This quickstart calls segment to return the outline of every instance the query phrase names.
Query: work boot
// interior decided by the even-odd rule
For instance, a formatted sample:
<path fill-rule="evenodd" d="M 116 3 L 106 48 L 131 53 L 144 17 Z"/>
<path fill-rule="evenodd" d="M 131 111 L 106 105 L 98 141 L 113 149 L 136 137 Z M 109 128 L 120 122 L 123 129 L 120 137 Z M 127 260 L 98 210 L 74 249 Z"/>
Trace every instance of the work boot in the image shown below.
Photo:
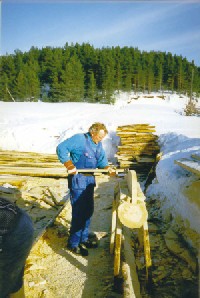
<path fill-rule="evenodd" d="M 72 252 L 78 255 L 81 255 L 81 251 L 79 247 L 80 246 L 75 247 L 71 247 L 68 245 L 67 244 L 67 249 Z"/>
<path fill-rule="evenodd" d="M 89 240 L 88 238 L 88 240 L 82 243 L 85 247 L 86 245 L 86 248 L 97 248 L 98 246 L 98 242 L 94 240 Z"/>
<path fill-rule="evenodd" d="M 82 243 L 79 245 L 81 255 L 84 256 L 88 256 L 88 251 L 86 246 Z"/>

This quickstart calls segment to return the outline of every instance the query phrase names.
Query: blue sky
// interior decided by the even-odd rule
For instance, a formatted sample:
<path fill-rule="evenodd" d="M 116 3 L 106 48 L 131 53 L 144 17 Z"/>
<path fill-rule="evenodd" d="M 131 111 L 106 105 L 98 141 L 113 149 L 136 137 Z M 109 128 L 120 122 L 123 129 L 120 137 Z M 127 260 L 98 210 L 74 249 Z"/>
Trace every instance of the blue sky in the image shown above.
<path fill-rule="evenodd" d="M 88 42 L 95 47 L 126 46 L 138 47 L 139 50 L 152 51 L 150 50 L 168 52 L 185 57 L 190 61 L 194 60 L 195 64 L 200 66 L 200 1 L 169 1 L 94 1 L 81 1 L 25 0 L 2 0 L 1 9 L 1 55 L 14 53 L 17 48 L 23 52 L 28 50 L 33 46 L 40 48 L 48 46 L 55 47 L 63 47 L 67 41 L 69 43 L 79 43 Z"/>

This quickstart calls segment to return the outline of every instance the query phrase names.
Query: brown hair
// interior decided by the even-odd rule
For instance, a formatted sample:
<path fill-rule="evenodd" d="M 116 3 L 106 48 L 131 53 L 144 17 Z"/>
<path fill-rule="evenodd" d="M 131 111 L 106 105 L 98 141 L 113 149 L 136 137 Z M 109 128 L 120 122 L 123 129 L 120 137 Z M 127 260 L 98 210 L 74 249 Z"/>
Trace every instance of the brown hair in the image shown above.
<path fill-rule="evenodd" d="M 106 133 L 104 134 L 108 134 L 108 131 L 106 127 L 103 123 L 97 122 L 96 122 L 92 124 L 89 129 L 90 134 L 93 133 L 97 133 L 101 130 L 102 130 Z"/>

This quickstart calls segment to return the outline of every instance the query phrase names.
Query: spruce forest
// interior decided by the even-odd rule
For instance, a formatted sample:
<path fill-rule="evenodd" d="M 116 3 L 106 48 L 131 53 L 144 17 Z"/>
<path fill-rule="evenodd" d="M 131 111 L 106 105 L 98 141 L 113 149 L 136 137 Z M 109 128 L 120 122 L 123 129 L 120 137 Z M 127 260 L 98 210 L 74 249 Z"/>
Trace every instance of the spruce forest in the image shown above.
<path fill-rule="evenodd" d="M 38 99 L 48 102 L 84 102 L 114 103 L 114 93 L 121 91 L 130 92 L 143 92 L 148 93 L 159 90 L 162 92 L 166 90 L 189 95 L 193 93 L 200 95 L 200 67 L 195 66 L 193 62 L 188 62 L 187 59 L 170 53 L 150 51 L 150 52 L 141 51 L 137 48 L 129 47 L 111 47 L 95 48 L 88 43 L 78 44 L 70 44 L 66 43 L 64 47 L 47 47 L 40 49 L 36 47 L 32 47 L 29 51 L 24 53 L 19 50 L 15 50 L 14 54 L 0 57 L 1 68 L 0 85 L 0 101 L 37 101 Z"/>

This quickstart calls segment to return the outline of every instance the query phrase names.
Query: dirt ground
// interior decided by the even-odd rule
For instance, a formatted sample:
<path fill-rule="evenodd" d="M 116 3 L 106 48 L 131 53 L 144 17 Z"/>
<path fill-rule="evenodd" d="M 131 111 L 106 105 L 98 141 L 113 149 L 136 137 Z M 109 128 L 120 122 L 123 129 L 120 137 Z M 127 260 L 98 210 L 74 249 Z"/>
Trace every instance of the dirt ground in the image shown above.
<path fill-rule="evenodd" d="M 47 298 L 91 298 L 95 297 L 104 298 L 120 298 L 124 295 L 114 288 L 113 267 L 113 256 L 109 253 L 112 204 L 113 196 L 117 178 L 110 178 L 106 175 L 97 177 L 97 186 L 95 190 L 95 210 L 92 221 L 91 228 L 91 232 L 95 233 L 99 241 L 98 248 L 89 250 L 89 256 L 85 257 L 74 255 L 65 248 L 67 242 L 71 216 L 71 207 L 69 202 L 53 224 L 34 246 L 28 259 L 24 276 L 25 292 L 27 298 L 38 298 L 42 297 Z M 170 252 L 166 245 L 164 238 L 166 232 L 169 227 L 163 222 L 159 212 L 159 202 L 149 200 L 147 205 L 149 213 L 149 227 L 151 251 L 152 263 L 152 278 L 151 291 L 146 288 L 144 255 L 137 247 L 137 238 L 133 232 L 132 238 L 139 278 L 141 285 L 141 294 L 142 298 L 198 298 L 198 277 L 197 272 L 188 265 L 190 265 L 176 254 Z"/>
<path fill-rule="evenodd" d="M 113 255 L 110 255 L 109 248 L 111 221 L 111 212 L 114 188 L 116 182 L 115 178 L 104 177 L 97 177 L 97 186 L 95 192 L 95 210 L 91 226 L 91 232 L 95 233 L 99 241 L 98 248 L 89 250 L 89 256 L 86 257 L 78 256 L 70 252 L 65 248 L 67 241 L 71 217 L 71 208 L 70 203 L 65 207 L 55 222 L 33 248 L 28 259 L 24 279 L 26 298 L 37 298 L 41 297 L 50 298 L 71 298 L 80 297 L 84 298 L 93 297 L 122 297 L 121 294 L 114 292 L 113 277 Z"/>

